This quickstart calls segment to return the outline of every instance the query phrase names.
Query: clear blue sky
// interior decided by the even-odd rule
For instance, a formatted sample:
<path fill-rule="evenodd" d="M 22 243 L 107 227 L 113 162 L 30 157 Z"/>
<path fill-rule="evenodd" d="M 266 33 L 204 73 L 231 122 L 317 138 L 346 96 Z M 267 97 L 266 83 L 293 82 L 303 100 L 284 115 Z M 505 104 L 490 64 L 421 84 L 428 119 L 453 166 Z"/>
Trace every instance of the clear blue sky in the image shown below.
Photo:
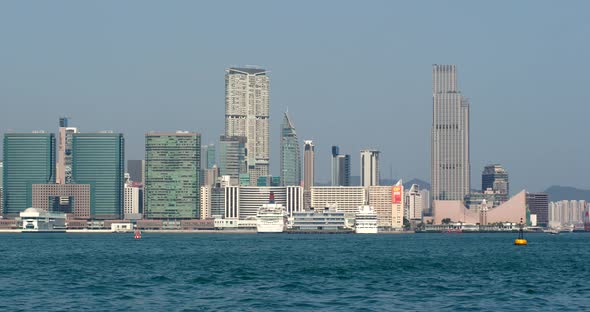
<path fill-rule="evenodd" d="M 590 1 L 290 1 L 0 1 L 0 131 L 56 130 L 59 115 L 70 115 L 74 125 L 86 132 L 109 129 L 126 133 L 127 159 L 143 158 L 144 133 L 151 130 L 191 130 L 203 133 L 203 143 L 216 142 L 224 124 L 224 69 L 233 65 L 256 64 L 271 70 L 271 161 L 274 174 L 278 173 L 279 135 L 282 112 L 288 107 L 301 139 L 314 139 L 317 147 L 318 181 L 329 180 L 330 145 L 339 144 L 342 152 L 352 154 L 353 175 L 358 174 L 359 149 L 373 147 L 382 150 L 382 177 L 388 178 L 392 170 L 395 177 L 430 179 L 431 64 L 457 64 L 460 90 L 471 99 L 471 131 L 472 185 L 479 187 L 482 167 L 488 163 L 501 163 L 509 170 L 513 192 L 525 187 L 534 192 L 555 184 L 590 188 L 590 97 L 589 89 L 590 58 Z"/>

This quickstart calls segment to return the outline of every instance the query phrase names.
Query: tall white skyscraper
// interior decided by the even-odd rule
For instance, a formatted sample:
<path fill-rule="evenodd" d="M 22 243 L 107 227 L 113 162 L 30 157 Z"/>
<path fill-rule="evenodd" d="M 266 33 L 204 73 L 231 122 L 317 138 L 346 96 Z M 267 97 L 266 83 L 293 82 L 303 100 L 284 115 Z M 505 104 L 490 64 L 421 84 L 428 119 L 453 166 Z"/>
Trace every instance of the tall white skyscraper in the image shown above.
<path fill-rule="evenodd" d="M 225 83 L 226 90 L 225 123 L 225 137 L 246 137 L 246 149 L 248 172 L 250 176 L 250 185 L 256 185 L 259 176 L 269 176 L 269 78 L 266 70 L 257 68 L 230 68 L 226 70 Z"/>
<path fill-rule="evenodd" d="M 470 190 L 469 127 L 469 102 L 460 92 L 457 87 L 456 70 L 456 65 L 439 65 L 435 64 L 432 71 L 433 79 L 433 114 L 431 140 L 431 168 L 432 200 L 464 200 L 464 196 L 468 194 Z"/>
<path fill-rule="evenodd" d="M 360 166 L 361 170 L 360 174 L 361 182 L 361 186 L 366 187 L 379 185 L 379 156 L 380 152 L 376 150 L 362 150 L 360 154 Z"/>

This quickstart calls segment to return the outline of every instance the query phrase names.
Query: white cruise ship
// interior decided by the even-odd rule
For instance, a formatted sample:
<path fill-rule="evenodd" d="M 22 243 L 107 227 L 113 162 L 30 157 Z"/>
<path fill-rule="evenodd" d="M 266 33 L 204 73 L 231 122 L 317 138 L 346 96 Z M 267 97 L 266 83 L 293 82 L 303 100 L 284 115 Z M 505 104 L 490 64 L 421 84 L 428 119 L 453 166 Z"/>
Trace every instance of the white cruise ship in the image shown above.
<path fill-rule="evenodd" d="M 355 233 L 360 234 L 374 234 L 378 233 L 377 219 L 377 215 L 373 208 L 367 205 L 359 207 L 359 212 L 356 213 L 355 224 Z"/>
<path fill-rule="evenodd" d="M 284 206 L 280 204 L 276 204 L 274 201 L 274 195 L 271 191 L 269 202 L 268 204 L 264 204 L 258 209 L 256 217 L 256 225 L 258 233 L 280 233 L 284 231 L 287 217 Z"/>

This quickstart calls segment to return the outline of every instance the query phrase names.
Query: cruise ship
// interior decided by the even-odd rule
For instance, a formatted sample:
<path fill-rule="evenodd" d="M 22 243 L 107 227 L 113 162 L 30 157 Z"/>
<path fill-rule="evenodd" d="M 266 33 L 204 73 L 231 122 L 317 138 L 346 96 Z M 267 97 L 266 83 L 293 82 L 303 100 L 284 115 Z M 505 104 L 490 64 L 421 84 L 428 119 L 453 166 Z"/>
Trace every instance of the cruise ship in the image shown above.
<path fill-rule="evenodd" d="M 377 215 L 373 208 L 367 205 L 359 207 L 359 212 L 356 213 L 355 224 L 355 233 L 360 234 L 374 234 L 378 233 L 377 219 Z"/>
<path fill-rule="evenodd" d="M 256 217 L 256 225 L 258 233 L 280 233 L 284 231 L 287 217 L 284 206 L 280 204 L 276 204 L 274 200 L 274 195 L 271 191 L 268 205 L 264 204 L 258 209 Z"/>

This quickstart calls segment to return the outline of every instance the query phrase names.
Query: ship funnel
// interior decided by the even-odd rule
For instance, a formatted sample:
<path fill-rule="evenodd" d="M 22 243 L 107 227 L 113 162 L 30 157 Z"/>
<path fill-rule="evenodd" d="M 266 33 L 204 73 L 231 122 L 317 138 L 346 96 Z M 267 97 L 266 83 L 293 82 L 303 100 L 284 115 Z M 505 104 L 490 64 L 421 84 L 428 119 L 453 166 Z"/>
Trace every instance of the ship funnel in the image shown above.
<path fill-rule="evenodd" d="M 273 204 L 275 203 L 275 199 L 274 192 L 270 192 L 269 199 L 269 204 Z"/>

